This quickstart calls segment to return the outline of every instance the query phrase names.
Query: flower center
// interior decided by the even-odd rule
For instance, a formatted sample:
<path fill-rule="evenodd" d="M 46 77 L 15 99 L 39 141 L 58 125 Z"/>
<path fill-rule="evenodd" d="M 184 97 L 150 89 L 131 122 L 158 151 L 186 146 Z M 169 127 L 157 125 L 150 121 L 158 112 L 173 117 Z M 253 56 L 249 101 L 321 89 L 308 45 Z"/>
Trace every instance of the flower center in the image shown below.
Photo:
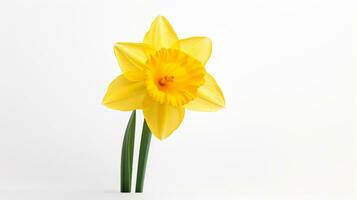
<path fill-rule="evenodd" d="M 203 65 L 197 60 L 185 53 L 181 51 L 173 49 L 160 49 L 147 60 L 146 65 L 146 87 L 149 95 L 155 100 L 163 104 L 166 103 L 175 106 L 181 106 L 187 103 L 197 97 L 197 90 L 204 82 L 205 70 Z"/>
<path fill-rule="evenodd" d="M 160 82 L 158 82 L 160 86 L 164 87 L 164 86 L 173 82 L 175 77 L 173 76 L 167 76 L 167 75 L 163 77 L 158 81 Z"/>

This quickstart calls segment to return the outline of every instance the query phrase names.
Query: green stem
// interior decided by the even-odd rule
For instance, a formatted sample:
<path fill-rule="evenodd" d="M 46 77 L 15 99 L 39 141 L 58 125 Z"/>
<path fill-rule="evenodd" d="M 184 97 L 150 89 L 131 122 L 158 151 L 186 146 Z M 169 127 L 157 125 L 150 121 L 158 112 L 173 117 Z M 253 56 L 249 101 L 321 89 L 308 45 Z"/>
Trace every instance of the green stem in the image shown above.
<path fill-rule="evenodd" d="M 121 162 L 121 186 L 120 191 L 126 193 L 131 191 L 132 170 L 133 157 L 134 147 L 135 133 L 136 115 L 136 111 L 134 110 L 131 115 L 127 125 L 125 133 L 122 147 Z"/>
<path fill-rule="evenodd" d="M 136 192 L 139 193 L 143 192 L 144 180 L 145 176 L 146 166 L 148 155 L 150 145 L 151 135 L 152 135 L 150 130 L 145 120 L 144 120 L 141 139 L 139 156 L 137 173 L 136 186 Z"/>

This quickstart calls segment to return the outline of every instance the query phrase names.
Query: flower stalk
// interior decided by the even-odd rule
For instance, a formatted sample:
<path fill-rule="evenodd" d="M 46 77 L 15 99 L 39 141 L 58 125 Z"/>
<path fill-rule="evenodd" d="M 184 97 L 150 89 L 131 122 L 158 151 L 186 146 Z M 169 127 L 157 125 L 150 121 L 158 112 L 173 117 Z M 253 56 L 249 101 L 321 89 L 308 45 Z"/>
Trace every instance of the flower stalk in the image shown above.
<path fill-rule="evenodd" d="M 132 113 L 128 122 L 124 137 L 122 148 L 121 161 L 121 186 L 120 191 L 124 193 L 132 192 L 131 191 L 132 176 L 133 156 L 134 148 L 135 134 L 136 116 L 136 112 L 135 109 Z"/>
<path fill-rule="evenodd" d="M 146 167 L 148 156 L 151 138 L 151 132 L 145 120 L 144 120 L 142 132 L 140 147 L 139 154 L 138 166 L 137 171 L 136 188 L 135 192 L 139 193 L 143 192 L 144 181 L 145 177 Z"/>

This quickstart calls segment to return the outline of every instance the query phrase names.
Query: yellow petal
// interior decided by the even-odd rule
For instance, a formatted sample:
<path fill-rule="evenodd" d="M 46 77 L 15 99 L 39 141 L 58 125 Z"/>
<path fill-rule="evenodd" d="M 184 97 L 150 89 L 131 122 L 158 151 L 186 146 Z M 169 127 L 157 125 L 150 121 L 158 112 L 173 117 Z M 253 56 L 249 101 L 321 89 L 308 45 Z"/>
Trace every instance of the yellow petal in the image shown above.
<path fill-rule="evenodd" d="M 174 130 L 178 128 L 182 121 L 184 117 L 185 111 L 183 107 L 175 107 L 168 104 L 161 104 L 151 99 L 152 98 L 148 96 L 145 98 L 143 111 L 144 113 L 144 117 L 150 129 L 155 136 L 161 140 L 166 138 L 171 135 Z"/>
<path fill-rule="evenodd" d="M 201 62 L 204 66 L 210 57 L 212 49 L 212 43 L 210 39 L 206 37 L 190 37 L 192 38 L 188 38 L 177 41 L 177 42 L 174 46 L 174 48 L 177 48 L 194 58 Z"/>
<path fill-rule="evenodd" d="M 198 89 L 198 97 L 187 104 L 184 106 L 188 109 L 198 111 L 216 111 L 224 107 L 225 103 L 224 95 L 213 77 L 210 74 L 206 73 L 205 79 L 205 83 L 199 88 Z"/>
<path fill-rule="evenodd" d="M 158 16 L 153 22 L 149 30 L 146 34 L 144 38 L 144 43 L 149 45 L 151 46 L 156 50 L 158 50 L 162 48 L 170 48 L 178 39 L 176 34 L 174 30 L 166 18 L 162 16 Z"/>
<path fill-rule="evenodd" d="M 144 81 L 131 81 L 127 79 L 124 75 L 120 75 L 115 79 L 112 82 L 109 86 L 106 94 L 103 100 L 103 104 L 109 108 L 119 110 L 126 111 L 138 109 L 142 109 L 144 98 L 146 95 L 146 90 Z"/>
<path fill-rule="evenodd" d="M 140 43 L 116 43 L 114 47 L 114 51 L 119 64 L 125 76 L 130 80 L 136 81 L 139 80 L 143 80 L 144 78 L 144 74 L 143 72 L 147 58 L 146 54 L 150 51 L 151 48 L 148 45 Z"/>

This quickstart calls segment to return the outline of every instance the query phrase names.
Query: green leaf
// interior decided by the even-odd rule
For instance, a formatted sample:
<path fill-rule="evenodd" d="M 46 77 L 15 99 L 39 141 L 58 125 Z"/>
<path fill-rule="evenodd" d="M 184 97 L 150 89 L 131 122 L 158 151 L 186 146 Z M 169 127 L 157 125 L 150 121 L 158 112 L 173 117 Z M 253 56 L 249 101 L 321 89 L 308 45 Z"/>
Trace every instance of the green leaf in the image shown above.
<path fill-rule="evenodd" d="M 132 171 L 134 146 L 135 134 L 136 114 L 136 113 L 135 109 L 132 113 L 128 122 L 124 137 L 122 148 L 121 161 L 121 192 L 130 192 L 131 190 Z"/>
<path fill-rule="evenodd" d="M 142 132 L 142 136 L 141 139 L 139 156 L 137 173 L 136 186 L 136 192 L 139 193 L 143 192 L 144 180 L 145 176 L 146 166 L 148 155 L 150 145 L 151 135 L 152 135 L 150 130 L 145 120 L 144 121 Z"/>

